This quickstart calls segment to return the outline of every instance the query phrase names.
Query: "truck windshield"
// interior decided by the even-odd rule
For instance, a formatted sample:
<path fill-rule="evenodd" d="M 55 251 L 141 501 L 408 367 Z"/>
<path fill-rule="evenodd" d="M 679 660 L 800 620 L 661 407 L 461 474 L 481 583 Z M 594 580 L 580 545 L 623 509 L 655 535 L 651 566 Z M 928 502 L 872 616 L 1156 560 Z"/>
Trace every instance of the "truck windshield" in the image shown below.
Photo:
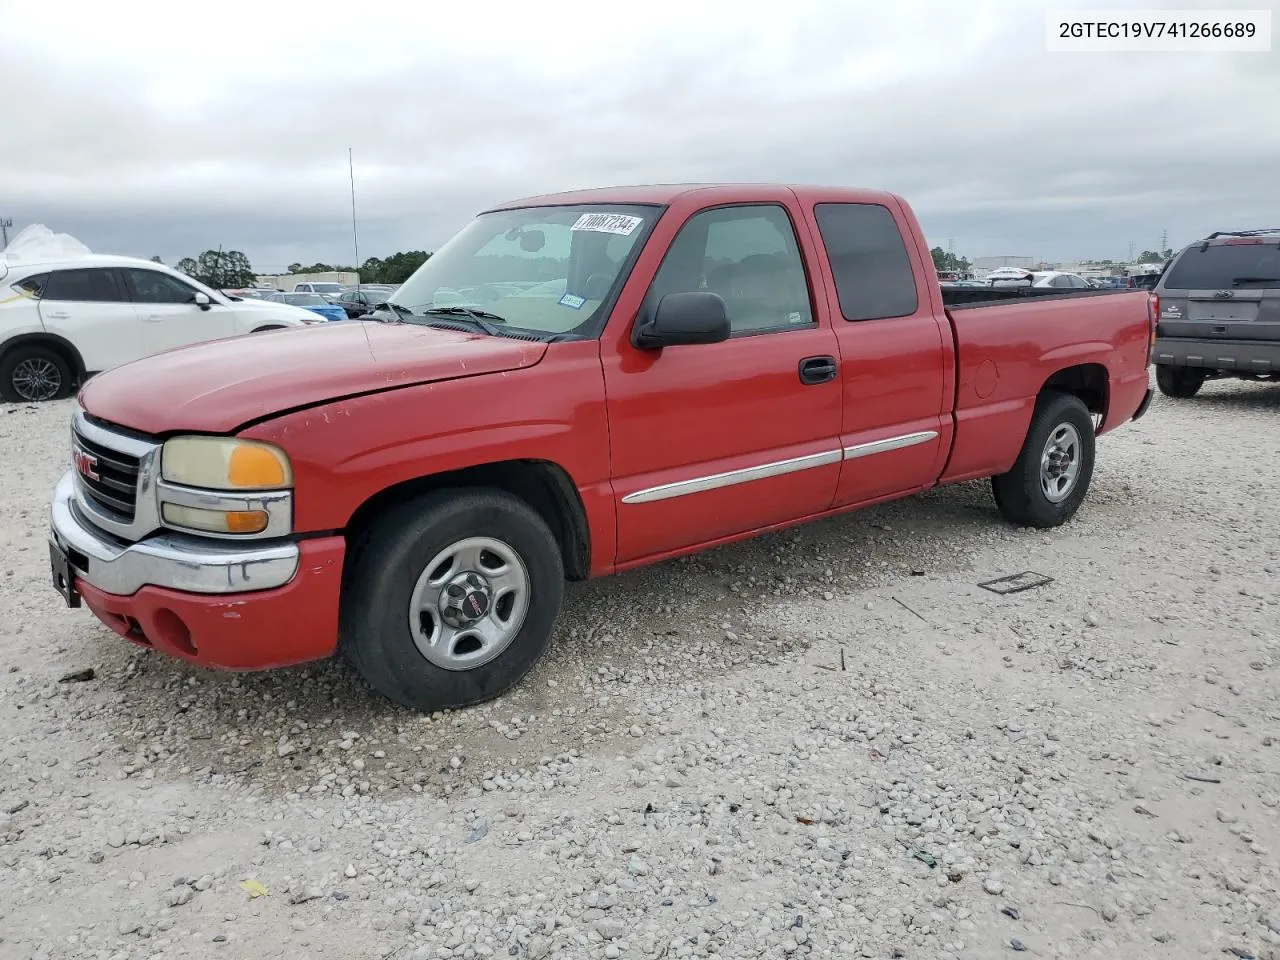
<path fill-rule="evenodd" d="M 1166 290 L 1211 290 L 1268 287 L 1280 287 L 1280 245 L 1273 240 L 1264 243 L 1222 244 L 1209 245 L 1206 249 L 1196 246 L 1187 249 L 1169 270 L 1163 284 Z"/>
<path fill-rule="evenodd" d="M 411 322 L 432 322 L 473 311 L 491 321 L 496 329 L 506 326 L 548 335 L 582 333 L 592 329 L 603 304 L 615 293 L 626 266 L 662 210 L 654 206 L 606 204 L 531 207 L 487 213 L 477 217 L 430 257 L 389 299 L 397 315 Z"/>

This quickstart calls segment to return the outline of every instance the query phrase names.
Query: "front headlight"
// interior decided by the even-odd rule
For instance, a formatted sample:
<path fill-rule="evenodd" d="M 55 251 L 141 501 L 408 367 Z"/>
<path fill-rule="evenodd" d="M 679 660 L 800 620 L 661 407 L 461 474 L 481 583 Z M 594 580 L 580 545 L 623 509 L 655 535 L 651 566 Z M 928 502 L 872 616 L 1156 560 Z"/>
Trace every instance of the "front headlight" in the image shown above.
<path fill-rule="evenodd" d="M 186 436 L 169 439 L 163 446 L 161 456 L 161 472 L 163 479 L 169 482 L 203 489 L 240 492 L 245 491 L 276 490 L 291 487 L 293 482 L 291 465 L 285 452 L 273 445 L 256 441 L 214 437 Z"/>

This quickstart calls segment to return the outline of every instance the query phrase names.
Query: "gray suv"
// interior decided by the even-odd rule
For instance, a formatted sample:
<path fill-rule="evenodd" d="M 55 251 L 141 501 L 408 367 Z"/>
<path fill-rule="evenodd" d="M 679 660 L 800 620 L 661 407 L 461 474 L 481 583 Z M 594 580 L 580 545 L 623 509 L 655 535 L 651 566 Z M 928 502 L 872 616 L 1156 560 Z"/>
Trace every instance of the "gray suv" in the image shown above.
<path fill-rule="evenodd" d="M 1224 378 L 1280 382 L 1280 228 L 1263 230 L 1218 232 L 1183 249 L 1167 264 L 1153 291 L 1158 326 L 1154 354 L 1158 387 L 1165 395 L 1177 398 L 1193 398 L 1206 380 Z"/>

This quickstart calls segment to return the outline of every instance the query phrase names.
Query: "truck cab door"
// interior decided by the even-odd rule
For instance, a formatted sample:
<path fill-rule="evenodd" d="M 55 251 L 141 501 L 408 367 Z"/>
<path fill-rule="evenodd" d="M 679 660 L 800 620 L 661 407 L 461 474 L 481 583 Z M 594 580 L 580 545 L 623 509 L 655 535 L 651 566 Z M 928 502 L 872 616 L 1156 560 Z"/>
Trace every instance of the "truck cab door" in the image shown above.
<path fill-rule="evenodd" d="M 806 211 L 827 255 L 820 258 L 839 350 L 843 385 L 843 415 L 840 439 L 843 462 L 834 506 L 848 506 L 906 493 L 932 485 L 940 475 L 951 447 L 954 398 L 954 352 L 952 331 L 938 292 L 931 289 L 923 252 L 911 239 L 921 235 L 914 217 L 900 205 L 819 201 Z"/>
<path fill-rule="evenodd" d="M 794 194 L 778 189 L 776 201 L 693 210 L 680 224 L 646 293 L 640 315 L 669 293 L 709 290 L 724 298 L 732 332 L 727 341 L 643 350 L 631 344 L 631 321 L 601 343 L 610 434 L 611 472 L 617 515 L 617 564 L 626 564 L 803 518 L 827 509 L 835 492 L 840 458 L 841 389 L 834 334 L 814 305 L 806 263 L 815 254 L 810 237 L 794 229 Z"/>

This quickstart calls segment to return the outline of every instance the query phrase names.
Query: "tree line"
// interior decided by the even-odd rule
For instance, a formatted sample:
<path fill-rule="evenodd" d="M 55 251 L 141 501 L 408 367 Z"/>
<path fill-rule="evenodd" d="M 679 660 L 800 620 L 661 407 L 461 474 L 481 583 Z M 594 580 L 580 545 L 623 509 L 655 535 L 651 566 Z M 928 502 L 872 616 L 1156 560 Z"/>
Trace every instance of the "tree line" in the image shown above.
<path fill-rule="evenodd" d="M 174 264 L 177 270 L 215 289 L 229 289 L 250 287 L 255 283 L 256 274 L 247 256 L 240 250 L 207 250 L 195 257 L 186 257 Z M 398 285 L 404 281 L 432 255 L 429 251 L 399 251 L 386 258 L 369 257 L 358 269 L 350 266 L 321 263 L 306 265 L 299 263 L 290 264 L 286 271 L 291 274 L 342 272 L 358 272 L 361 283 Z M 160 256 L 152 256 L 151 261 L 164 263 Z"/>
<path fill-rule="evenodd" d="M 971 262 L 965 257 L 959 257 L 937 245 L 930 252 L 937 272 L 945 272 L 949 271 L 961 273 L 968 273 L 971 268 Z"/>

